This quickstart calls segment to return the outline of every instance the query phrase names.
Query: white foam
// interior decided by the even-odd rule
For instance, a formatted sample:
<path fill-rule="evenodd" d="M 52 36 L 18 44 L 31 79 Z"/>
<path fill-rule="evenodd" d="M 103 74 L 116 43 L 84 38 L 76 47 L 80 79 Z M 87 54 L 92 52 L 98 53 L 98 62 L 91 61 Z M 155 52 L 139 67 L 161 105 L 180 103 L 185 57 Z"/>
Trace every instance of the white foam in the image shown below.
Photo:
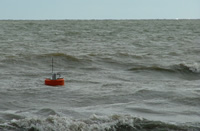
<path fill-rule="evenodd" d="M 11 125 L 17 125 L 17 127 L 20 127 L 24 129 L 28 129 L 33 128 L 42 131 L 56 130 L 63 131 L 67 130 L 74 131 L 80 130 L 83 131 L 103 130 L 107 130 L 111 128 L 116 128 L 114 127 L 118 124 L 122 124 L 128 125 L 132 127 L 134 127 L 134 122 L 136 118 L 126 115 L 118 115 L 104 116 L 100 116 L 93 114 L 90 118 L 86 119 L 80 119 L 78 120 L 70 118 L 64 117 L 54 116 L 50 116 L 46 118 L 28 118 L 21 120 L 19 120 L 11 121 Z"/>
<path fill-rule="evenodd" d="M 181 65 L 189 68 L 189 70 L 195 73 L 200 73 L 200 64 L 196 63 L 197 62 L 191 63 L 186 63 L 184 62 L 179 65 Z"/>
<path fill-rule="evenodd" d="M 200 73 L 200 64 L 196 63 L 192 63 L 194 64 L 189 65 L 189 69 L 194 72 L 199 73 Z"/>

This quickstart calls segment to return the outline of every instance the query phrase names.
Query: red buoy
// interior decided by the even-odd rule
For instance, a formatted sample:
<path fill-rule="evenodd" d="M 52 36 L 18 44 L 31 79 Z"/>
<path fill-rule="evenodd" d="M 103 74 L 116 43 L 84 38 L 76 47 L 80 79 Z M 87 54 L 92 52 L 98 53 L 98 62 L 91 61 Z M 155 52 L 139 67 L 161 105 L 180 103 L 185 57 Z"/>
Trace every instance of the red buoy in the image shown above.
<path fill-rule="evenodd" d="M 54 86 L 63 86 L 64 84 L 64 77 L 63 79 L 59 73 L 55 74 L 57 73 L 53 73 L 53 57 L 52 59 L 52 77 L 50 78 L 46 78 L 44 83 L 45 85 Z M 58 74 L 58 78 L 57 76 Z"/>
<path fill-rule="evenodd" d="M 45 79 L 45 85 L 54 86 L 63 86 L 64 84 L 64 79 L 63 78 L 59 78 L 55 80 L 53 80 L 49 78 Z"/>

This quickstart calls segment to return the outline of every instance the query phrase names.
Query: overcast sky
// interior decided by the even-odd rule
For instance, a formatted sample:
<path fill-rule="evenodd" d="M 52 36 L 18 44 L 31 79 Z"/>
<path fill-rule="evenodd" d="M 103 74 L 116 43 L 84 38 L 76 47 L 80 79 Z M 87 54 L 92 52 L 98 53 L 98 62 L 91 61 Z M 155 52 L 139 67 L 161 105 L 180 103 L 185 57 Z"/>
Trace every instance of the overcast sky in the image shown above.
<path fill-rule="evenodd" d="M 37 19 L 35 20 L 42 19 L 177 19 L 175 18 L 184 19 L 200 19 L 200 0 L 0 0 L 0 19 Z"/>

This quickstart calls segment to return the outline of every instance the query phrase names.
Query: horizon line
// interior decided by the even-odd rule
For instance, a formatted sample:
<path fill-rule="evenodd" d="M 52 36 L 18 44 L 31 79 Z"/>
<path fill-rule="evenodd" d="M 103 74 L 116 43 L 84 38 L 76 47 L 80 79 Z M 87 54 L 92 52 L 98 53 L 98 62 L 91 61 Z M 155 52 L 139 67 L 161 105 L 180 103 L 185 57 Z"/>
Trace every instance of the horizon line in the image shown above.
<path fill-rule="evenodd" d="M 50 20 L 48 21 L 53 20 L 51 21 L 55 20 L 59 20 L 57 21 L 62 20 L 200 20 L 200 18 L 157 18 L 147 19 L 143 18 L 145 19 L 0 19 L 0 21 L 10 21 L 8 20 L 15 21 L 27 21 L 31 20 L 32 21 L 47 21 Z"/>

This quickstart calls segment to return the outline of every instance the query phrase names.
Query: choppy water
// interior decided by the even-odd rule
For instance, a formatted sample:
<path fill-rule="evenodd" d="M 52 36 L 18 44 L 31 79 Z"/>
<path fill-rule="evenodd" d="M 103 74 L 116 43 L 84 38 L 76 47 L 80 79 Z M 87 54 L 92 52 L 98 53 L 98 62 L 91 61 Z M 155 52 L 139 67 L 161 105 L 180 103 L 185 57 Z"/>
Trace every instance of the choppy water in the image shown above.
<path fill-rule="evenodd" d="M 193 130 L 200 130 L 200 24 L 200 20 L 97 20 L 86 20 L 34 21 L 13 21 L 0 21 L 0 119 L 0 130 L 7 131 L 35 130 L 44 131 L 63 131 L 67 130 L 78 131 L 98 130 L 115 131 L 158 130 L 188 131 Z M 44 86 L 44 79 L 51 76 L 51 58 L 54 57 L 54 68 L 55 72 L 60 72 L 65 79 L 65 86 L 59 87 Z"/>

